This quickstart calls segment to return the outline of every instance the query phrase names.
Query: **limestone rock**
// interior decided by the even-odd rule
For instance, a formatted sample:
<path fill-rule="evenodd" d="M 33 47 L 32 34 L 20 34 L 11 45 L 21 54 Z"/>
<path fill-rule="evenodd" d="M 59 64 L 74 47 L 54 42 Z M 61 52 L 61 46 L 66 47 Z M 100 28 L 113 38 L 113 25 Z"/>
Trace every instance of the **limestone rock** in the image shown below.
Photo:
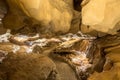
<path fill-rule="evenodd" d="M 100 73 L 96 73 L 96 72 L 90 76 L 88 80 L 119 80 L 120 78 L 120 56 L 119 52 L 120 50 L 120 46 L 119 46 L 112 48 L 108 50 L 106 50 L 110 52 L 107 52 L 106 59 L 106 65 L 105 63 L 104 68 L 102 72 Z"/>
<path fill-rule="evenodd" d="M 31 18 L 32 18 L 38 21 L 38 24 L 40 24 L 47 28 L 48 28 L 55 32 L 59 32 L 59 31 L 63 32 L 67 32 L 70 28 L 72 17 L 72 10 L 73 4 L 72 0 L 51 0 L 53 1 L 49 0 L 33 0 L 35 1 L 31 0 L 33 1 L 27 0 L 11 0 L 13 1 L 7 0 L 8 3 L 12 3 L 12 5 L 9 5 L 11 10 L 11 7 L 13 11 L 12 12 L 13 14 L 12 15 L 18 12 L 20 15 L 19 16 L 22 15 L 23 17 L 23 14 L 20 14 L 21 12 L 16 9 L 18 9 L 22 11 L 28 16 Z M 17 24 L 22 24 L 22 22 L 24 18 L 24 17 L 22 18 L 18 18 L 18 20 L 21 21 Z M 14 18 L 10 16 L 9 20 L 11 17 L 13 21 Z M 17 17 L 19 17 L 17 16 L 19 15 L 13 15 Z"/>
<path fill-rule="evenodd" d="M 69 32 L 75 33 L 79 31 L 80 30 L 81 18 L 81 13 L 75 10 L 73 12 L 73 18 L 71 24 L 72 27 L 71 28 Z"/>
<path fill-rule="evenodd" d="M 82 0 L 81 5 L 82 7 L 87 4 L 90 0 Z"/>
<path fill-rule="evenodd" d="M 87 79 L 90 80 L 119 80 L 120 79 L 119 74 L 120 68 L 119 70 L 120 67 L 117 66 L 117 68 L 114 67 L 113 69 L 109 71 L 105 71 L 101 73 L 95 73 L 91 76 L 89 76 L 91 77 Z"/>
<path fill-rule="evenodd" d="M 21 28 L 25 25 L 24 21 L 27 17 L 22 11 L 19 7 L 18 5 L 17 7 L 17 2 L 16 4 L 15 0 L 6 0 L 7 4 L 9 8 L 8 7 L 8 12 L 7 13 L 3 19 L 4 28 L 5 27 L 11 29 L 15 29 L 16 30 Z"/>
<path fill-rule="evenodd" d="M 53 61 L 49 59 L 49 58 L 39 54 L 32 54 L 18 53 L 16 54 L 10 53 L 9 52 L 7 56 L 0 65 L 0 79 L 5 80 L 7 79 L 12 80 L 19 80 L 17 79 L 22 80 L 59 80 L 55 77 L 57 77 L 56 74 L 57 74 L 55 70 L 56 68 L 56 67 Z"/>
<path fill-rule="evenodd" d="M 107 37 L 107 35 L 104 37 L 97 39 L 98 42 L 96 43 L 99 43 L 99 47 L 103 48 L 101 47 L 103 47 L 104 51 L 105 52 L 101 54 L 105 54 L 101 57 L 105 57 L 105 63 L 103 67 L 103 70 L 100 72 L 99 73 L 95 72 L 92 74 L 91 75 L 88 80 L 120 80 L 120 52 L 119 54 L 120 50 L 120 44 L 119 46 L 120 41 L 120 37 L 119 34 L 115 36 L 114 34 L 114 36 L 112 35 L 113 36 L 109 35 Z M 101 60 L 103 60 L 102 58 Z M 98 57 L 97 58 L 98 60 Z M 95 62 L 95 59 L 94 60 Z"/>
<path fill-rule="evenodd" d="M 115 26 L 120 20 L 120 10 L 119 12 L 120 4 L 119 6 L 120 2 L 119 0 L 90 0 L 89 3 L 84 6 L 83 5 L 82 12 L 82 23 L 86 25 L 90 25 L 90 27 L 98 31 L 108 33 L 113 34 L 117 33 L 115 32 L 120 29 L 120 27 L 115 28 L 117 27 Z"/>
<path fill-rule="evenodd" d="M 86 26 L 88 25 L 81 24 L 80 28 L 81 32 L 88 35 L 94 36 L 97 37 L 95 36 L 100 37 L 107 35 L 106 34 L 106 33 L 101 32 L 97 31 L 92 28 L 90 27 L 92 26 Z"/>
<path fill-rule="evenodd" d="M 60 79 L 63 80 L 78 80 L 76 76 L 76 74 L 74 70 L 66 63 L 62 62 L 55 60 L 57 61 L 53 60 L 55 62 L 56 66 L 57 69 L 60 76 Z"/>

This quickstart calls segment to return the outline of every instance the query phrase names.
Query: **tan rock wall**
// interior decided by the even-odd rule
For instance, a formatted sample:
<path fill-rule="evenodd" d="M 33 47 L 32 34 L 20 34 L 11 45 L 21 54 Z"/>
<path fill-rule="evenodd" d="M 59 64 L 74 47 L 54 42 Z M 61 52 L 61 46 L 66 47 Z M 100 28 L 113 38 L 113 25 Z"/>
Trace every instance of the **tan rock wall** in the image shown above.
<path fill-rule="evenodd" d="M 67 32 L 70 28 L 72 16 L 72 8 L 73 4 L 72 0 L 51 0 L 53 1 L 49 0 L 14 0 L 10 1 L 8 0 L 8 3 L 12 3 L 11 2 L 19 8 L 23 10 L 26 15 L 34 19 L 35 19 L 41 23 L 39 24 L 44 24 L 46 26 L 50 25 L 50 23 L 52 23 L 52 27 L 50 28 L 54 28 L 52 30 L 56 32 L 60 31 L 65 32 Z M 13 5 L 9 5 L 10 7 Z M 14 6 L 13 9 L 14 10 Z M 12 11 L 14 12 L 16 11 Z"/>
<path fill-rule="evenodd" d="M 86 25 L 90 25 L 91 27 L 92 28 L 98 31 L 99 31 L 112 34 L 116 33 L 115 25 L 120 21 L 120 12 L 119 8 L 120 10 L 120 6 L 119 3 L 120 5 L 120 0 L 90 0 L 89 3 L 84 6 L 83 5 L 82 12 L 82 23 Z M 116 29 L 119 29 L 120 27 L 118 28 Z"/>

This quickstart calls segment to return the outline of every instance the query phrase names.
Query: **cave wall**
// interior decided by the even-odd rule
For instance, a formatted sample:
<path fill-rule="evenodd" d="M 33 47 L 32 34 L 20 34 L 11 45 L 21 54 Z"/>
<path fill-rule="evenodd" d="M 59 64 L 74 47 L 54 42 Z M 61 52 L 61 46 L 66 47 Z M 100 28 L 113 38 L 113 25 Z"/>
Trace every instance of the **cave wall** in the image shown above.
<path fill-rule="evenodd" d="M 120 22 L 120 10 L 119 12 L 120 4 L 119 6 L 120 2 L 119 0 L 83 0 L 83 2 L 81 0 L 73 0 L 75 1 L 74 8 L 73 7 L 73 1 L 71 0 L 35 0 L 30 2 L 30 0 L 6 0 L 7 3 L 9 7 L 7 12 L 0 13 L 0 14 L 6 14 L 4 18 L 2 16 L 3 20 L 4 26 L 8 28 L 16 30 L 21 28 L 25 26 L 31 27 L 37 24 L 41 26 L 37 26 L 39 27 L 43 27 L 49 31 L 55 32 L 59 32 L 60 31 L 64 33 L 69 31 L 72 27 L 71 32 L 76 32 L 80 30 L 83 32 L 95 35 L 96 37 L 100 33 L 100 35 L 102 35 L 100 32 L 106 33 L 109 34 L 115 34 L 119 31 L 120 27 L 119 20 Z M 105 65 L 103 67 L 103 72 L 100 73 L 96 72 L 90 76 L 90 77 L 88 80 L 113 80 L 119 80 L 119 70 L 120 66 L 119 61 L 120 63 L 119 56 L 120 48 L 118 44 L 116 48 L 116 45 L 112 46 L 115 42 L 119 44 L 120 41 L 119 36 L 118 34 L 117 37 L 112 39 L 107 40 L 108 44 L 110 44 L 111 48 L 105 50 L 106 55 L 104 56 L 106 59 Z M 104 42 L 104 44 L 106 39 L 107 38 L 104 38 L 100 44 Z M 59 64 L 58 63 L 58 68 L 61 64 L 63 63 Z M 107 45 L 105 44 L 101 47 L 103 47 Z M 65 71 L 64 70 L 60 70 L 63 71 L 61 74 Z M 81 11 L 81 7 L 82 7 L 82 12 L 79 11 Z M 118 41 L 114 41 L 117 39 Z M 63 64 L 65 67 L 66 65 L 65 63 L 65 65 Z M 80 4 L 81 2 L 83 3 L 81 4 Z M 1 9 L 0 12 L 2 12 Z M 63 75 L 62 75 L 63 77 L 65 76 Z M 82 19 L 82 24 L 81 22 Z M 43 31 L 44 33 L 44 28 Z"/>
<path fill-rule="evenodd" d="M 5 24 L 6 27 L 18 29 L 22 27 L 26 24 L 24 21 L 29 18 L 31 18 L 33 23 L 35 24 L 39 24 L 50 30 L 54 32 L 58 32 L 60 31 L 64 33 L 68 31 L 69 31 L 71 24 L 71 22 L 73 14 L 72 9 L 73 11 L 73 1 L 71 0 L 51 0 L 53 1 L 49 0 L 37 0 L 33 1 L 27 0 L 7 0 L 7 1 L 9 8 L 8 13 L 10 14 L 6 15 L 6 16 L 4 20 L 2 21 L 4 22 L 8 22 L 6 23 Z M 13 21 L 13 19 L 15 21 L 15 25 Z M 30 20 L 29 23 L 31 23 Z"/>
<path fill-rule="evenodd" d="M 99 34 L 102 35 L 103 33 L 112 34 L 116 34 L 120 27 L 119 28 L 119 24 L 120 18 L 119 20 L 120 10 L 119 12 L 120 5 L 119 7 L 120 1 L 116 0 L 94 0 L 52 0 L 54 1 L 47 0 L 41 1 L 43 0 L 38 0 L 29 2 L 29 0 L 6 0 L 7 3 L 9 7 L 8 9 L 8 13 L 3 20 L 4 26 L 7 28 L 14 29 L 16 30 L 21 28 L 25 26 L 33 26 L 37 24 L 41 27 L 46 28 L 42 30 L 47 30 L 53 32 L 61 32 L 65 33 L 69 31 L 70 30 L 73 32 L 75 32 L 79 30 L 81 30 L 83 33 L 96 34 L 95 36 Z M 82 12 L 81 10 L 82 8 Z M 82 23 L 81 21 L 82 19 Z"/>
<path fill-rule="evenodd" d="M 119 11 L 120 7 L 120 1 L 118 0 L 90 0 L 87 4 L 83 6 L 82 11 L 82 22 L 83 24 L 88 25 L 93 29 L 101 32 L 112 34 L 116 34 L 118 32 L 116 31 L 120 29 L 120 26 L 115 26 L 119 23 L 120 19 L 120 9 Z"/>

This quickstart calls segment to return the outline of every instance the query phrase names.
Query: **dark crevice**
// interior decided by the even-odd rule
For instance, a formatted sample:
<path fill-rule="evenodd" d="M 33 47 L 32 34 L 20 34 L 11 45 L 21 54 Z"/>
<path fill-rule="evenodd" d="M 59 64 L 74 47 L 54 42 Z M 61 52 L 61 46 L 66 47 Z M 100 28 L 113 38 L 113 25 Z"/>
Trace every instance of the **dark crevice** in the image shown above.
<path fill-rule="evenodd" d="M 80 5 L 83 0 L 74 0 L 74 9 L 78 11 L 81 11 L 82 8 L 81 5 Z"/>

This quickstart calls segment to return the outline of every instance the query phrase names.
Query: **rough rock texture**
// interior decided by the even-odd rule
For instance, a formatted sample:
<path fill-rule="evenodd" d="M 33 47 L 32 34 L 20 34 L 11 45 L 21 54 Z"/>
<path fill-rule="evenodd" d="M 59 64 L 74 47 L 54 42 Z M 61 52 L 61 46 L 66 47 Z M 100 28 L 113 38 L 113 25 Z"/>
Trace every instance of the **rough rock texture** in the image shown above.
<path fill-rule="evenodd" d="M 60 80 L 78 80 L 77 76 L 76 75 L 75 70 L 66 62 L 59 57 L 57 56 L 59 55 L 53 54 L 49 54 L 50 58 L 53 60 L 56 65 L 57 70 L 60 77 Z"/>
<path fill-rule="evenodd" d="M 90 25 L 90 27 L 98 31 L 112 34 L 115 34 L 117 30 L 119 30 L 120 27 L 116 27 L 115 25 L 120 21 L 120 10 L 119 12 L 120 4 L 119 6 L 120 2 L 119 0 L 90 0 L 89 3 L 84 6 L 83 5 L 82 12 L 82 23 L 86 25 Z"/>
<path fill-rule="evenodd" d="M 79 12 L 75 10 L 73 12 L 73 18 L 71 24 L 72 27 L 71 27 L 69 32 L 75 33 L 79 31 L 80 30 L 81 18 L 81 12 Z"/>
<path fill-rule="evenodd" d="M 115 47 L 114 48 L 112 47 L 111 49 L 107 50 L 106 61 L 105 66 L 104 64 L 103 72 L 99 73 L 95 72 L 96 73 L 92 74 L 88 80 L 120 80 L 120 52 L 119 54 L 120 50 L 120 46 Z"/>
<path fill-rule="evenodd" d="M 6 29 L 3 27 L 2 20 L 7 12 L 7 8 L 5 3 L 4 0 L 0 0 L 0 34 L 2 34 L 6 32 Z"/>
<path fill-rule="evenodd" d="M 5 3 L 4 0 L 0 0 L 0 18 L 3 18 L 4 16 L 7 12 L 7 8 Z"/>
<path fill-rule="evenodd" d="M 10 8 L 9 7 L 9 12 L 7 13 L 10 13 L 6 16 L 5 21 L 7 22 L 6 24 L 7 28 L 9 26 L 11 28 L 18 28 L 25 25 L 26 17 L 26 15 L 30 17 L 30 18 L 34 18 L 32 20 L 34 19 L 36 23 L 34 24 L 39 24 L 43 27 L 47 27 L 47 29 L 48 29 L 55 32 L 59 32 L 59 31 L 63 32 L 67 32 L 70 28 L 72 18 L 72 14 L 73 4 L 72 0 L 51 0 L 53 1 L 49 0 L 39 0 L 31 1 L 31 2 L 28 0 L 7 0 L 7 2 Z M 30 21 L 27 22 L 31 23 Z M 24 12 L 25 14 L 22 13 Z"/>
<path fill-rule="evenodd" d="M 19 80 L 17 79 L 22 80 L 58 80 L 57 77 L 56 67 L 54 63 L 49 58 L 44 56 L 40 54 L 31 54 L 19 53 L 17 54 L 9 53 L 0 65 L 0 79 L 3 80 Z"/>
<path fill-rule="evenodd" d="M 95 66 L 94 65 L 94 70 L 98 72 L 94 72 L 88 79 L 89 80 L 120 80 L 120 72 L 119 74 L 120 70 L 120 52 L 119 54 L 120 50 L 120 35 L 118 34 L 116 35 L 107 35 L 98 39 L 95 41 L 97 44 L 97 46 L 101 52 L 97 50 L 93 55 L 95 55 L 91 57 L 93 57 L 93 63 Z M 94 64 L 98 63 L 97 64 L 97 65 Z"/>
<path fill-rule="evenodd" d="M 119 24 L 120 18 L 120 14 L 119 10 L 120 6 L 119 7 L 120 1 L 118 0 L 84 0 L 81 4 L 81 0 L 74 0 L 75 6 L 74 4 L 74 9 L 78 10 L 79 11 L 72 10 L 73 8 L 73 4 L 72 0 L 34 0 L 30 2 L 30 0 L 6 0 L 9 7 L 8 12 L 8 13 L 3 20 L 4 25 L 5 27 L 10 28 L 14 30 L 18 30 L 18 31 L 27 33 L 33 31 L 35 26 L 36 27 L 35 29 L 39 32 L 45 32 L 47 33 L 46 31 L 57 32 L 61 31 L 62 32 L 67 32 L 70 28 L 70 33 L 71 32 L 75 33 L 80 30 L 84 33 L 87 33 L 94 36 L 99 36 L 100 38 L 95 39 L 92 45 L 93 47 L 90 48 L 90 52 L 91 53 L 86 56 L 89 58 L 91 64 L 93 64 L 92 67 L 89 72 L 92 73 L 88 79 L 89 80 L 120 80 L 120 35 L 106 35 L 105 33 L 115 34 L 120 27 L 120 22 Z M 7 56 L 0 53 L 0 64 L 0 80 L 54 80 L 78 80 L 79 76 L 76 70 L 66 61 L 68 59 L 62 60 L 64 59 L 59 56 L 50 51 L 46 46 L 45 51 L 42 52 L 41 48 L 38 48 L 39 52 L 34 52 L 34 54 L 26 54 L 25 52 L 26 50 L 24 46 L 16 52 L 19 54 L 14 54 L 9 52 L 12 52 L 14 47 L 16 47 L 14 44 L 10 43 L 0 43 L 0 51 L 6 51 L 9 53 Z M 6 13 L 6 7 L 3 6 L 4 0 L 0 0 L 0 18 L 3 18 Z M 85 78 L 82 78 L 79 80 L 86 80 L 86 76 L 86 75 L 90 75 L 87 73 L 85 74 L 79 74 L 83 77 L 85 76 Z M 1 26 L 4 26 L 0 24 L 0 31 L 1 31 L 5 32 Z M 82 18 L 81 17 L 81 12 L 78 12 L 81 10 L 81 5 L 83 8 L 82 11 Z M 104 35 L 104 34 L 107 36 L 102 37 L 100 37 Z M 1 58 L 5 56 L 5 59 Z M 81 49 L 85 47 L 80 47 Z M 52 35 L 48 33 L 48 34 L 48 35 Z M 54 47 L 53 45 L 51 48 Z M 81 18 L 82 22 L 81 24 Z M 39 53 L 41 54 L 36 54 Z"/>
<path fill-rule="evenodd" d="M 26 50 L 23 48 L 22 48 L 18 51 L 14 52 L 13 50 L 14 46 L 14 44 L 10 43 L 0 43 L 0 64 L 1 62 L 0 67 L 0 78 L 4 80 L 18 80 L 16 79 L 25 80 L 33 80 L 34 77 L 38 78 L 40 80 L 77 80 L 77 78 L 75 70 L 64 60 L 61 59 L 63 58 L 58 56 L 61 56 L 53 53 L 51 53 L 52 47 L 55 48 L 54 47 L 56 46 L 48 47 L 50 48 L 45 48 L 45 50 L 40 52 L 39 54 L 38 51 L 39 50 L 39 51 L 42 49 L 38 48 L 40 49 L 35 49 L 37 51 L 32 53 L 26 53 Z M 30 77 L 32 79 L 30 79 L 26 77 Z M 6 77 L 7 75 L 11 77 Z M 15 74 L 16 75 L 11 75 L 11 74 Z M 6 73 L 8 74 L 4 74 L 4 72 Z M 15 53 L 10 53 L 13 52 Z M 7 54 L 8 52 L 8 56 Z M 35 80 L 37 80 L 36 78 Z M 12 67 L 9 67 L 10 66 Z M 30 74 L 27 74 L 28 73 Z M 34 76 L 31 76 L 32 75 Z M 2 76 L 4 77 L 1 77 Z M 24 77 L 21 77 L 22 76 Z M 5 79 L 6 78 L 8 79 Z"/>
<path fill-rule="evenodd" d="M 25 19 L 27 19 L 27 16 L 24 14 L 23 13 L 21 9 L 20 10 L 19 6 L 15 5 L 18 4 L 13 0 L 5 0 L 7 1 L 6 5 L 7 4 L 9 8 L 8 7 L 8 12 L 7 13 L 3 19 L 4 28 L 5 27 L 11 29 L 15 29 L 16 30 L 21 28 L 27 24 L 26 22 L 25 24 Z"/>
<path fill-rule="evenodd" d="M 81 32 L 85 34 L 97 37 L 101 37 L 105 35 L 107 34 L 103 32 L 100 32 L 92 28 L 90 27 L 92 26 L 86 26 L 88 25 L 81 24 L 80 27 Z"/>

